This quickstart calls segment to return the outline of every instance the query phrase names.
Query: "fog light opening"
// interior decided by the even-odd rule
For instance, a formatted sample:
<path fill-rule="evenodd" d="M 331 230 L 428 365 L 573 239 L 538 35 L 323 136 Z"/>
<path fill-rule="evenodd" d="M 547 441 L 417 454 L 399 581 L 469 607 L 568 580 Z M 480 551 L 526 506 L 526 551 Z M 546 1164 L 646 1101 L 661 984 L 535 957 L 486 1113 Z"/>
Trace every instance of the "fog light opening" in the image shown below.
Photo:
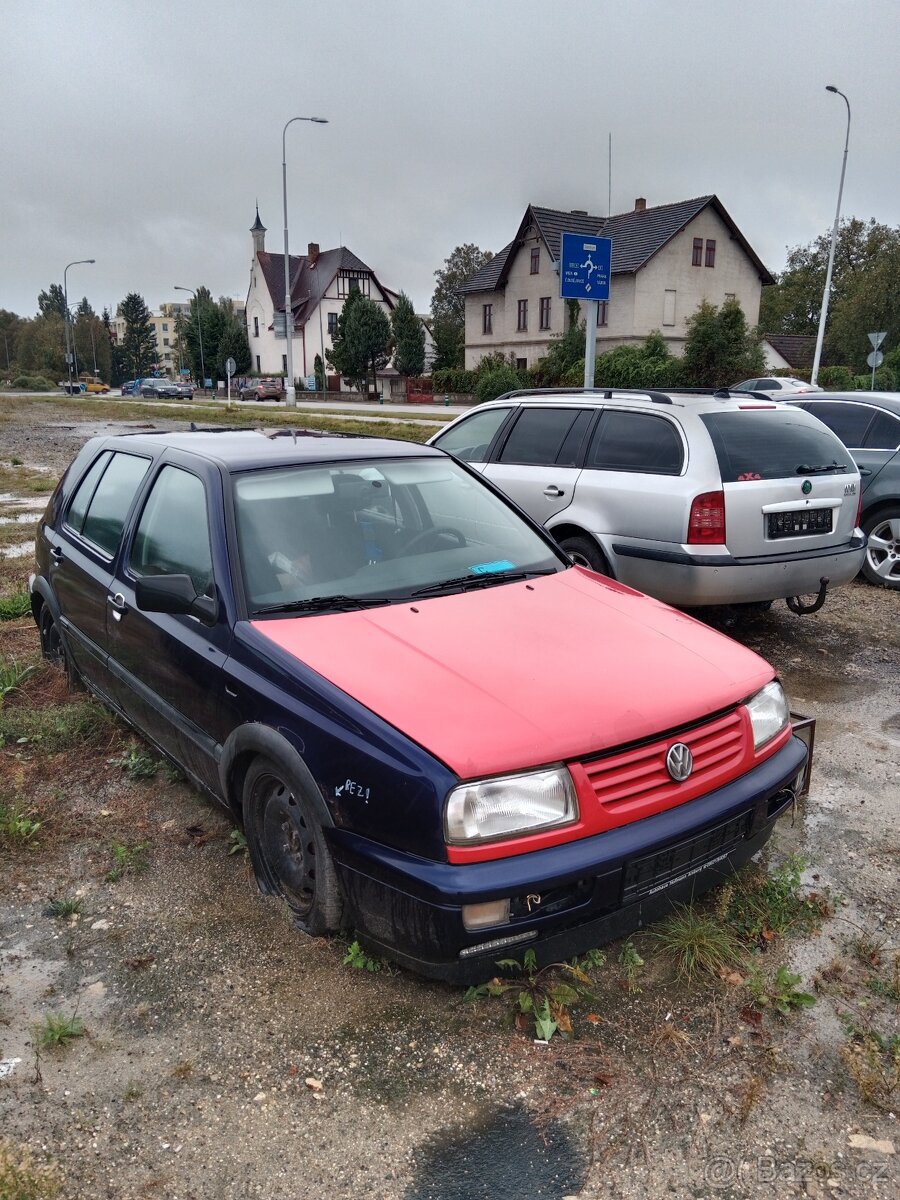
<path fill-rule="evenodd" d="M 488 902 L 466 905 L 462 907 L 463 926 L 468 930 L 477 930 L 498 925 L 508 924 L 510 919 L 510 898 L 506 898 Z"/>

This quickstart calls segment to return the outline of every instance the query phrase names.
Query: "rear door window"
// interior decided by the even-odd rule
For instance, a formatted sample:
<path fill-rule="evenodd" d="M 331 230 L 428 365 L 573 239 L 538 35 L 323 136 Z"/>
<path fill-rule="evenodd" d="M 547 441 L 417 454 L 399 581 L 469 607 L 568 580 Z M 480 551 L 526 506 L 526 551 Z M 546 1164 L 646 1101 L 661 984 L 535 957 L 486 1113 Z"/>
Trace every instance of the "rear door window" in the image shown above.
<path fill-rule="evenodd" d="M 683 442 L 674 425 L 666 418 L 647 413 L 637 413 L 607 410 L 603 414 L 592 439 L 585 464 L 586 468 L 640 473 L 677 475 L 681 473 L 684 460 Z"/>
<path fill-rule="evenodd" d="M 830 402 L 812 401 L 805 406 L 807 411 L 827 425 L 847 447 L 860 447 L 864 445 L 867 430 L 875 410 L 865 405 L 840 401 Z"/>
<path fill-rule="evenodd" d="M 80 532 L 83 537 L 111 556 L 115 553 L 127 515 L 139 486 L 149 466 L 149 459 L 125 453 L 113 453 L 90 499 Z"/>
<path fill-rule="evenodd" d="M 900 418 L 884 412 L 878 412 L 867 433 L 863 444 L 867 449 L 894 450 L 900 448 Z"/>
<path fill-rule="evenodd" d="M 555 408 L 526 408 L 522 410 L 507 439 L 499 458 L 499 462 L 538 465 L 550 465 L 555 464 L 567 437 L 579 414 L 579 409 Z"/>
<path fill-rule="evenodd" d="M 701 414 L 701 418 L 709 433 L 715 449 L 723 483 L 745 480 L 769 480 L 791 478 L 814 473 L 844 473 L 856 470 L 846 449 L 832 433 L 807 421 L 801 412 L 773 409 L 749 410 Z"/>
<path fill-rule="evenodd" d="M 110 451 L 105 451 L 92 465 L 77 488 L 68 512 L 66 523 L 70 528 L 80 534 L 82 530 L 86 513 L 99 481 L 111 457 Z"/>

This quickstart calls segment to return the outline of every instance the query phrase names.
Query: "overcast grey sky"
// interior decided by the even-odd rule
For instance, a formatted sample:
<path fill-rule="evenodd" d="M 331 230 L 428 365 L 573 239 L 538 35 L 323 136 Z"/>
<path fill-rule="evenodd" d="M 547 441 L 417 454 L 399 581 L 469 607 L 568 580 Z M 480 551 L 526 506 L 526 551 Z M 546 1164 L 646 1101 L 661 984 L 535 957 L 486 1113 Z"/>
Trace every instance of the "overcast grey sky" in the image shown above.
<path fill-rule="evenodd" d="M 323 115 L 329 125 L 295 124 L 288 131 L 289 226 L 292 252 L 345 243 L 373 268 L 386 285 L 409 292 L 419 312 L 428 310 L 436 267 L 462 241 L 496 251 L 512 237 L 527 204 L 607 211 L 607 134 L 612 133 L 612 210 L 627 211 L 639 195 L 653 205 L 716 192 L 770 270 L 783 268 L 786 248 L 813 239 L 833 222 L 846 120 L 843 100 L 824 91 L 832 82 L 849 96 L 853 117 L 843 213 L 900 224 L 900 159 L 898 135 L 900 0 L 342 0 L 0 0 L 0 81 L 4 115 L 0 166 L 0 307 L 32 316 L 40 290 L 61 279 L 66 262 L 93 257 L 97 262 L 69 271 L 70 299 L 86 294 L 97 310 L 139 290 L 152 308 L 175 296 L 171 285 L 209 285 L 214 295 L 246 296 L 256 200 L 272 251 L 282 249 L 281 130 L 293 115 Z"/>

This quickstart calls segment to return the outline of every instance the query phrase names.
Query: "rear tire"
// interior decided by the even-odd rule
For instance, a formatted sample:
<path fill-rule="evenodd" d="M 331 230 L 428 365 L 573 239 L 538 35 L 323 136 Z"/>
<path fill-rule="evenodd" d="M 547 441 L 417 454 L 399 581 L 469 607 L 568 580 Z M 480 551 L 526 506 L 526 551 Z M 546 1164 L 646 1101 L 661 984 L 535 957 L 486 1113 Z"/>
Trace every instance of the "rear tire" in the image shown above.
<path fill-rule="evenodd" d="M 42 654 L 45 660 L 54 667 L 64 672 L 70 691 L 85 691 L 81 677 L 67 650 L 58 626 L 48 605 L 44 603 L 39 616 L 39 634 Z"/>
<path fill-rule="evenodd" d="M 246 837 L 261 890 L 280 895 L 286 902 L 298 927 L 313 937 L 338 932 L 341 927 L 343 900 L 332 858 L 312 803 L 289 780 L 290 773 L 273 760 L 258 757 L 248 770 L 243 789 L 243 809 Z"/>
<path fill-rule="evenodd" d="M 895 590 L 900 589 L 900 506 L 891 506 L 863 520 L 862 527 L 869 537 L 861 571 L 869 583 Z"/>
<path fill-rule="evenodd" d="M 572 536 L 563 539 L 558 543 L 560 547 L 570 558 L 575 564 L 589 569 L 598 574 L 608 576 L 610 572 L 604 555 L 597 545 L 591 538 L 584 536 Z"/>

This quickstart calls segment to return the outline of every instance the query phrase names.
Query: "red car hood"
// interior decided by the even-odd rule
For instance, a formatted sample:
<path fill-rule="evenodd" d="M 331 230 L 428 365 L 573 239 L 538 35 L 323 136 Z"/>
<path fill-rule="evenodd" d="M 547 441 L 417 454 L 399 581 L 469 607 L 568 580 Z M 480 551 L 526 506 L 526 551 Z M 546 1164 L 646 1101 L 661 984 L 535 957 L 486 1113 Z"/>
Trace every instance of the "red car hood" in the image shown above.
<path fill-rule="evenodd" d="M 316 671 L 435 755 L 464 779 L 512 771 L 561 760 L 575 759 L 683 725 L 747 698 L 774 677 L 772 668 L 754 653 L 687 616 L 616 583 L 576 568 L 546 578 L 363 611 L 253 622 L 259 633 Z"/>

